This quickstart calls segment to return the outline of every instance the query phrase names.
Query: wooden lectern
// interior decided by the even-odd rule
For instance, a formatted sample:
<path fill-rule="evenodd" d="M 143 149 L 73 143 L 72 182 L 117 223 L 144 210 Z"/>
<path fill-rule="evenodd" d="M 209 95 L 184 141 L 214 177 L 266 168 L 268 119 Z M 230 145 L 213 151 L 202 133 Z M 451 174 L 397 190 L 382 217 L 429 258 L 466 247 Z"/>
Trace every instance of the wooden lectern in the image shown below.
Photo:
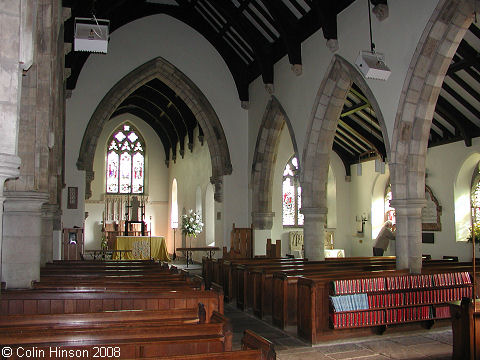
<path fill-rule="evenodd" d="M 84 235 L 83 228 L 63 228 L 62 253 L 62 260 L 79 260 L 82 258 L 84 250 Z"/>

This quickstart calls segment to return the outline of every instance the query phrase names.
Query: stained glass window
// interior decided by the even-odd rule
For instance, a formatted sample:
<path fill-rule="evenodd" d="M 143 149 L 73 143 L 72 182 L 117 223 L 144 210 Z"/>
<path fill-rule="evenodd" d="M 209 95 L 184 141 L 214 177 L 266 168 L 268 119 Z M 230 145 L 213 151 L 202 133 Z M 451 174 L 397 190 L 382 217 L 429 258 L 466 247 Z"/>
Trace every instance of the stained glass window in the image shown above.
<path fill-rule="evenodd" d="M 392 206 L 391 208 L 390 202 L 392 199 L 392 193 L 391 186 L 389 183 L 385 191 L 384 203 L 384 207 L 385 221 L 390 220 L 394 226 L 396 223 L 395 214 L 395 210 Z"/>
<path fill-rule="evenodd" d="M 476 167 L 472 178 L 471 199 L 471 208 L 472 214 L 471 214 L 473 222 L 474 227 L 476 230 L 475 235 L 477 239 L 480 228 L 480 163 L 478 163 Z"/>
<path fill-rule="evenodd" d="M 129 124 L 123 124 L 114 132 L 108 142 L 106 172 L 106 193 L 117 193 L 124 194 L 133 193 L 138 194 L 144 192 L 145 148 L 143 140 L 134 127 Z"/>
<path fill-rule="evenodd" d="M 300 213 L 301 205 L 301 188 L 299 184 L 297 175 L 298 171 L 298 161 L 296 157 L 292 157 L 287 163 L 284 169 L 283 176 L 283 184 L 282 188 L 283 192 L 282 202 L 283 206 L 283 219 L 282 217 L 283 226 L 303 226 L 303 214 Z"/>

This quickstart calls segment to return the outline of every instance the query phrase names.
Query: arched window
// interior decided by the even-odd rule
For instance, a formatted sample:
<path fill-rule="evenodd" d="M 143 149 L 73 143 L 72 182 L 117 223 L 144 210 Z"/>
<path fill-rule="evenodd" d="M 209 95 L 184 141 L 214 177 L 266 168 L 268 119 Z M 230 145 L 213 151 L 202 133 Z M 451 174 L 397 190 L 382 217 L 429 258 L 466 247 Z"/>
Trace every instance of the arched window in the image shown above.
<path fill-rule="evenodd" d="M 282 199 L 283 209 L 283 226 L 289 226 L 294 227 L 299 226 L 303 226 L 304 220 L 303 214 L 300 213 L 301 205 L 301 188 L 298 179 L 298 161 L 296 157 L 292 157 L 287 163 L 284 169 L 283 176 L 283 195 Z"/>
<path fill-rule="evenodd" d="M 480 163 L 478 163 L 475 168 L 472 178 L 471 189 L 471 210 L 472 222 L 476 230 L 475 235 L 477 237 L 480 230 L 480 171 L 479 166 L 480 168 Z"/>
<path fill-rule="evenodd" d="M 145 144 L 138 132 L 132 125 L 125 123 L 116 130 L 109 139 L 107 147 L 106 182 L 106 192 L 110 194 L 140 194 L 144 193 L 144 175 L 145 153 Z"/>
<path fill-rule="evenodd" d="M 386 188 L 385 190 L 384 203 L 384 212 L 385 216 L 384 221 L 390 220 L 394 226 L 396 223 L 395 212 L 395 208 L 391 207 L 390 202 L 392 199 L 392 195 L 391 184 L 389 183 Z"/>
<path fill-rule="evenodd" d="M 178 211 L 177 190 L 177 181 L 174 177 L 172 184 L 172 193 L 171 214 L 171 228 L 177 229 L 178 227 Z"/>

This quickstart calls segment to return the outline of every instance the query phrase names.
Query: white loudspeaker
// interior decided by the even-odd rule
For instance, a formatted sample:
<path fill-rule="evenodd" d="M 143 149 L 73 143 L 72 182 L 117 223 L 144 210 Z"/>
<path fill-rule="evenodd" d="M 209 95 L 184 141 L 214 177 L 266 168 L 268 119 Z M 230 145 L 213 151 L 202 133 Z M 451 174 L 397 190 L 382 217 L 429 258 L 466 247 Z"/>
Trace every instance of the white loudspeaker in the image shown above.
<path fill-rule="evenodd" d="M 107 53 L 109 32 L 109 20 L 84 18 L 75 18 L 74 50 L 75 51 L 83 51 L 90 52 Z"/>
<path fill-rule="evenodd" d="M 382 80 L 387 80 L 391 73 L 390 69 L 386 66 L 385 62 L 385 58 L 383 54 L 370 52 L 371 51 L 360 51 L 355 63 L 362 73 L 364 74 L 365 78 L 377 79 Z"/>

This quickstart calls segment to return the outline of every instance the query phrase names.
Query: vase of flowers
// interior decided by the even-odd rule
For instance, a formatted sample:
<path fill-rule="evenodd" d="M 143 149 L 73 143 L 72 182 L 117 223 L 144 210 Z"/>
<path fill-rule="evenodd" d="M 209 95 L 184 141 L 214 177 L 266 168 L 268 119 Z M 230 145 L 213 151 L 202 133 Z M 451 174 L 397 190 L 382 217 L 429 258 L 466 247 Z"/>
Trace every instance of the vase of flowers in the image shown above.
<path fill-rule="evenodd" d="M 202 232 L 203 227 L 203 223 L 201 218 L 200 215 L 190 210 L 188 214 L 186 214 L 182 215 L 182 231 L 185 235 L 190 237 L 190 246 L 191 244 L 191 238 L 194 237 L 196 238 L 197 235 Z"/>

